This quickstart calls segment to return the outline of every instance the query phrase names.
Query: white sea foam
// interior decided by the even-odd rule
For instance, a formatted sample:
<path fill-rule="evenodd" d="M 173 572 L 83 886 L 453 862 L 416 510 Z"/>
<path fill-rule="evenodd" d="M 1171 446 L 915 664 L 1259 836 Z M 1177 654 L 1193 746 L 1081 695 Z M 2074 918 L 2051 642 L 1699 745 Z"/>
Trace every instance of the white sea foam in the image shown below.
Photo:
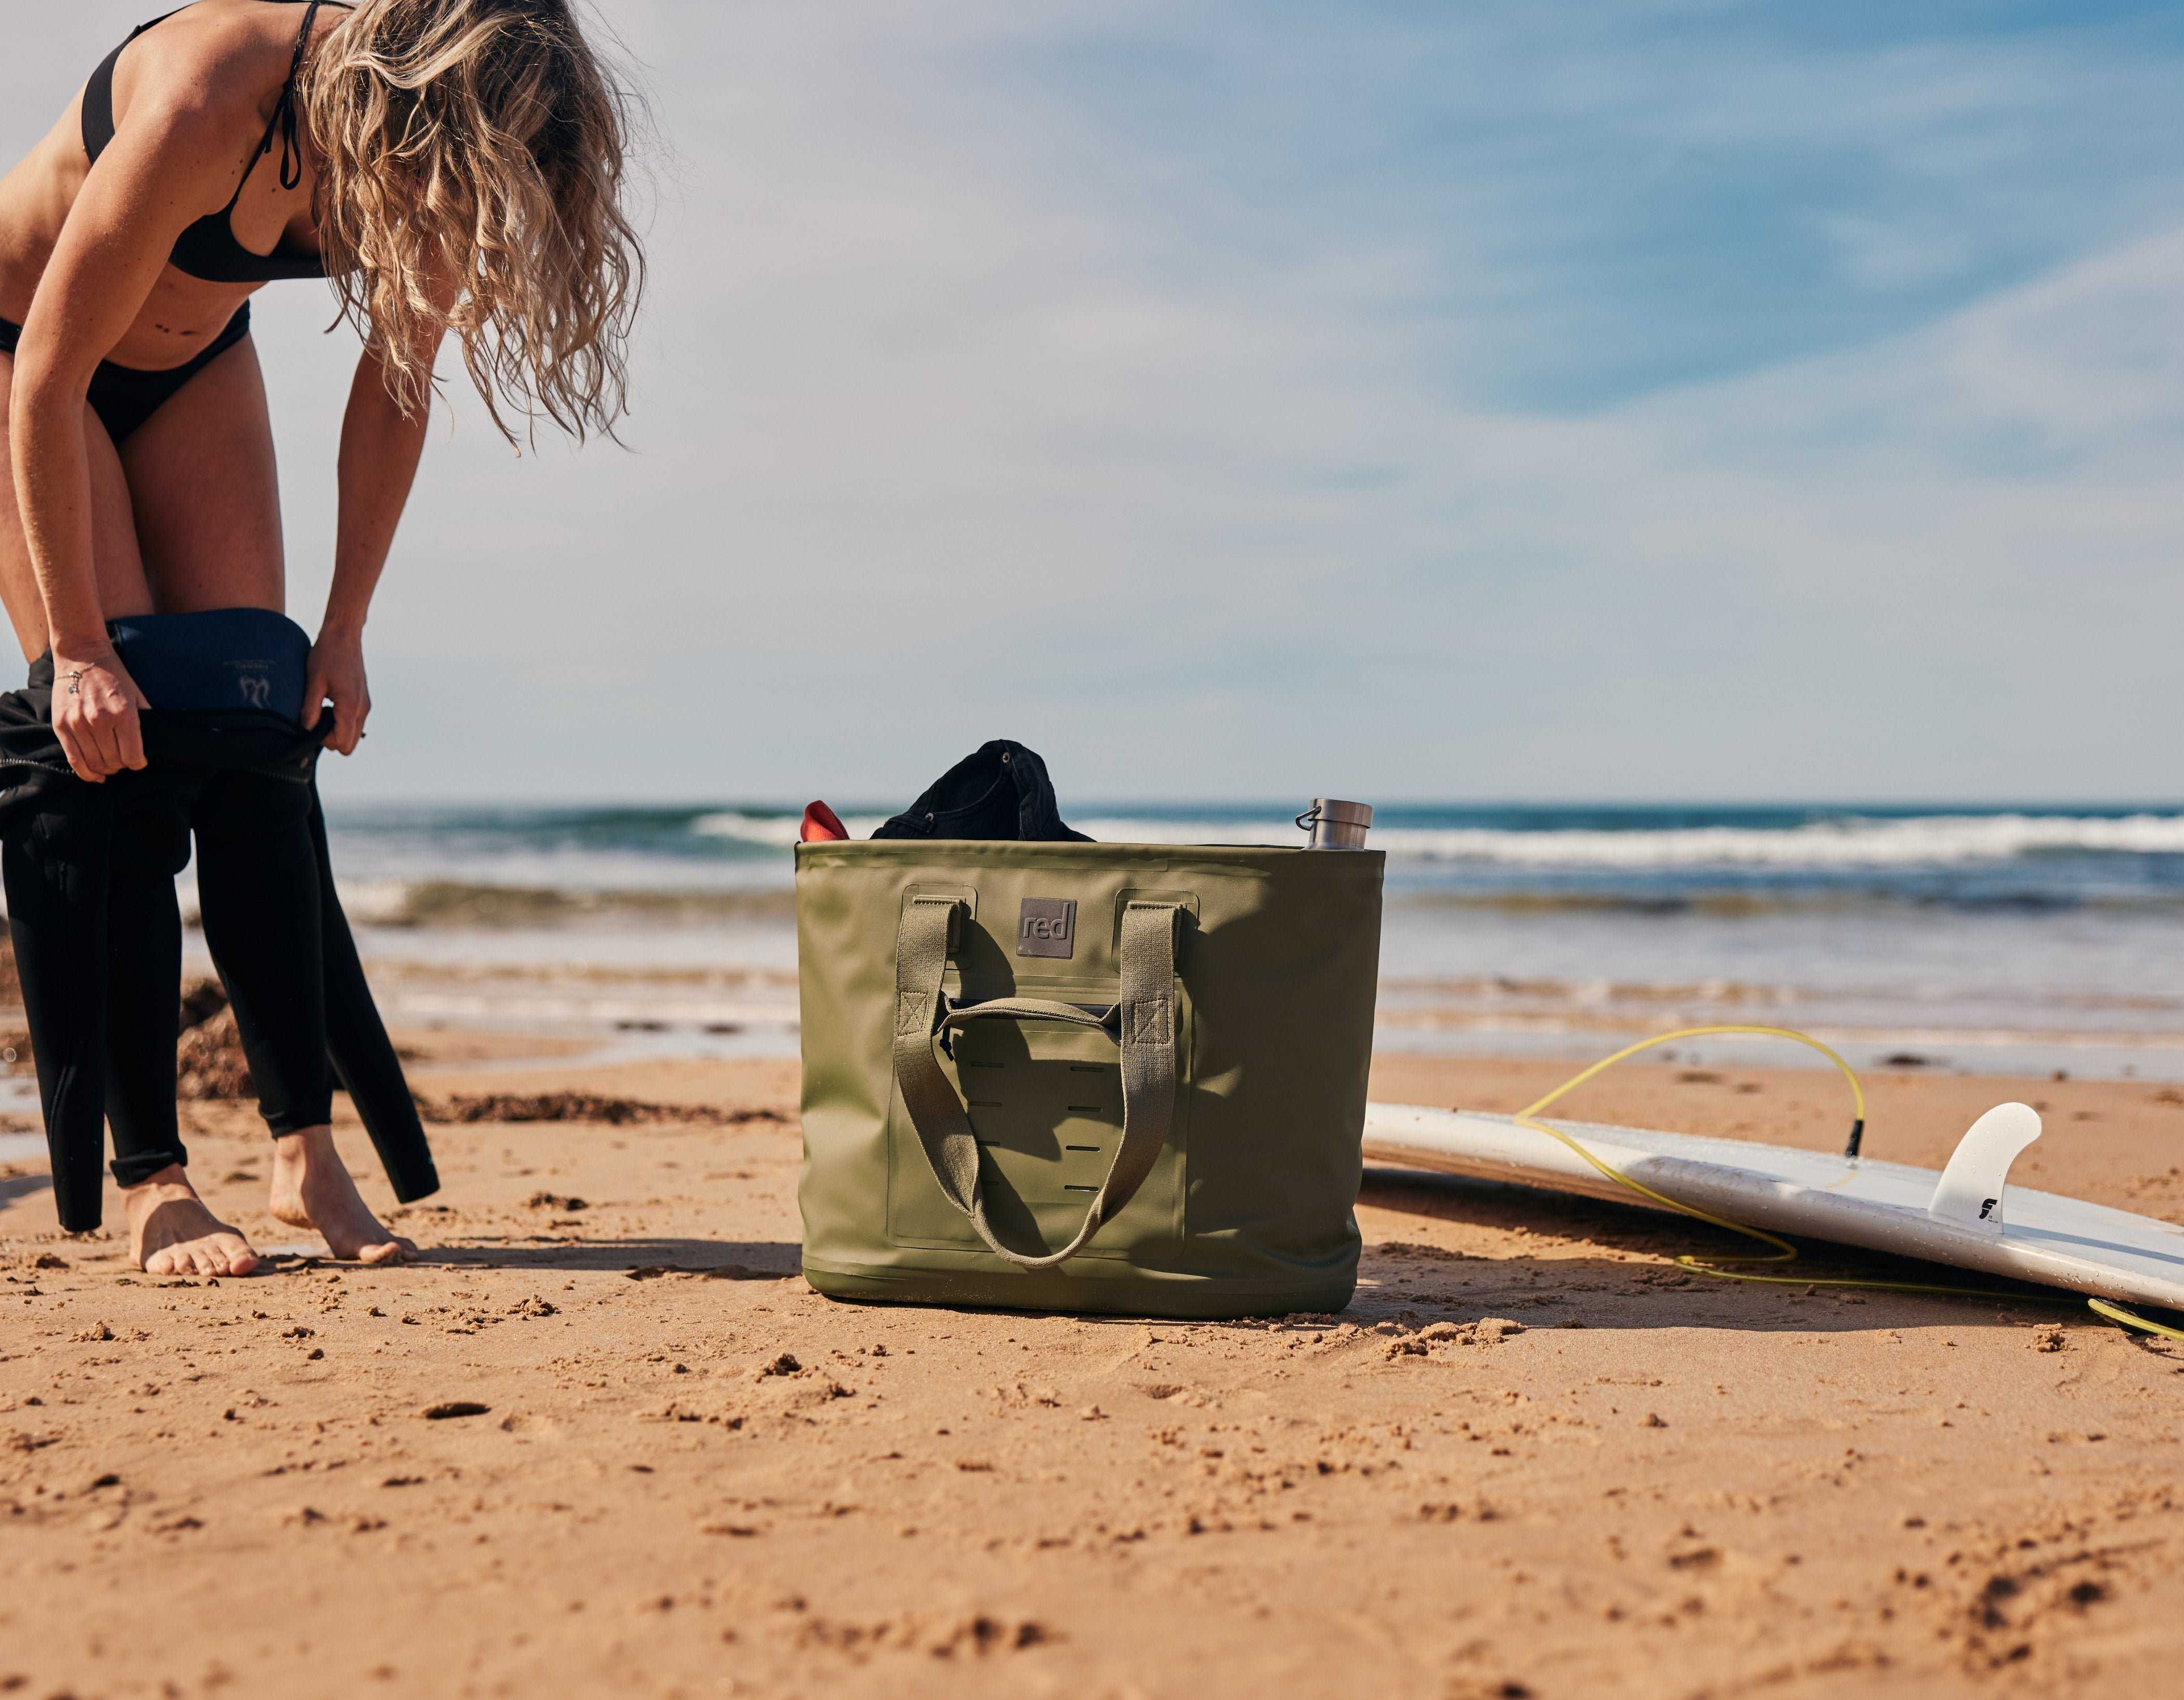
<path fill-rule="evenodd" d="M 1398 860 L 1635 869 L 1704 867 L 1840 868 L 1957 864 L 2005 861 L 2042 853 L 2184 853 L 2184 814 L 2146 813 L 2120 818 L 2052 814 L 1932 815 L 1897 819 L 1845 817 L 1774 829 L 1719 826 L 1612 831 L 1384 826 L 1375 829 L 1370 842 Z M 1297 827 L 1286 819 L 1181 820 L 1118 815 L 1077 822 L 1096 840 L 1121 843 L 1295 845 L 1301 842 Z M 797 819 L 725 812 L 699 818 L 693 831 L 785 849 L 797 842 Z M 844 821 L 854 836 L 865 837 L 881 822 L 876 815 Z"/>
<path fill-rule="evenodd" d="M 2006 861 L 2042 853 L 2184 853 L 2184 815 L 2147 814 L 2120 818 L 2013 814 L 1885 819 L 1849 818 L 1774 830 L 1721 826 L 1618 831 L 1568 830 L 1523 832 L 1485 829 L 1392 829 L 1375 833 L 1372 841 L 1394 857 L 1432 861 L 1477 861 L 1519 865 L 1618 868 L 1733 866 L 1842 868 L 1951 864 Z"/>
<path fill-rule="evenodd" d="M 725 838 L 783 849 L 792 848 L 799 841 L 801 818 L 792 814 L 757 815 L 733 811 L 701 815 L 692 823 L 690 831 L 701 836 Z M 889 817 L 876 815 L 845 817 L 843 823 L 853 838 L 868 838 Z"/>

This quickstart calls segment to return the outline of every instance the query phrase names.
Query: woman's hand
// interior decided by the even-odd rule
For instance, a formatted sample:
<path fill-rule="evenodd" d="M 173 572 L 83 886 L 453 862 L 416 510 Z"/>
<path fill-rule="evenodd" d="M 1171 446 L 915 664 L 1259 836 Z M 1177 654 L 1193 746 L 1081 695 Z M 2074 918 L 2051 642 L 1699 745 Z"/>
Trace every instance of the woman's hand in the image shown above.
<path fill-rule="evenodd" d="M 55 647 L 51 721 L 72 771 L 81 780 L 98 784 L 121 769 L 146 767 L 138 711 L 152 706 L 111 649 L 72 655 Z"/>
<path fill-rule="evenodd" d="M 331 700 L 337 717 L 335 727 L 324 742 L 343 756 L 352 755 L 363 736 L 371 707 L 359 634 L 322 631 L 310 654 L 304 699 L 304 724 L 315 725 L 323 704 Z"/>

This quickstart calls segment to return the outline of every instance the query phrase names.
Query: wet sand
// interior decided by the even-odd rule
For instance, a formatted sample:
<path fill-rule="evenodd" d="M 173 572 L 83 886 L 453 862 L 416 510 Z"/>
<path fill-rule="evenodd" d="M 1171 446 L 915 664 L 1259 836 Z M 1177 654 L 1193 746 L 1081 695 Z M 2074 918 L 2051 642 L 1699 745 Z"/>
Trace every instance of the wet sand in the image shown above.
<path fill-rule="evenodd" d="M 22 1696 L 320 1695 L 1695 1696 L 2163 1692 L 2184 1639 L 2167 1607 L 2184 1576 L 2177 1414 L 2184 1358 L 2072 1305 L 1731 1286 L 1677 1270 L 1674 1253 L 1725 1245 L 1700 1225 L 1548 1194 L 1375 1170 L 1362 1200 L 1364 1280 L 1343 1317 L 1225 1326 L 850 1307 L 817 1297 L 797 1278 L 795 1069 L 767 1061 L 511 1069 L 472 1051 L 426 1081 L 433 1097 L 571 1090 L 757 1112 L 734 1125 L 464 1123 L 436 1128 L 445 1192 L 391 1218 L 428 1249 L 427 1266 L 371 1273 L 296 1257 L 249 1281 L 163 1281 L 128 1272 L 120 1240 L 60 1240 L 41 1164 L 0 1170 L 0 1686 Z M 1978 1111 L 2012 1096 L 2043 1104 L 2050 1128 L 2014 1178 L 2159 1215 L 2184 1210 L 2184 1095 L 2159 1086 L 1909 1075 L 1875 1079 L 1869 1153 L 1934 1164 Z M 1572 1114 L 1831 1147 L 1848 1117 L 1828 1074 L 1632 1066 L 1587 1091 Z M 268 1247 L 298 1238 L 262 1214 L 268 1152 L 248 1107 L 190 1103 L 193 1165 L 214 1204 Z M 1563 1064 L 1385 1058 L 1373 1086 L 1382 1099 L 1513 1109 L 1563 1075 Z M 1813 1247 L 1812 1273 L 1934 1272 Z M 343 1142 L 375 1206 L 392 1204 L 352 1122 Z"/>

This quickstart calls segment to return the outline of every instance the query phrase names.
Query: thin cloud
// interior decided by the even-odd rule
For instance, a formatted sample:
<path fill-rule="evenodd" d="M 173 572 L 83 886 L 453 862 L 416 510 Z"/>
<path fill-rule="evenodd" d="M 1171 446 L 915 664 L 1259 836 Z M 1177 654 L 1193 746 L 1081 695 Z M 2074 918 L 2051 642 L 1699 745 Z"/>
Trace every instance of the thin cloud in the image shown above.
<path fill-rule="evenodd" d="M 334 778 L 345 795 L 904 796 L 983 736 L 1025 737 L 1078 796 L 1815 796 L 2155 795 L 2182 790 L 2168 640 L 2181 616 L 2179 420 L 2177 31 L 2152 11 L 2092 8 L 2035 31 L 1944 23 L 1910 8 L 1860 20 L 1690 4 L 1569 9 L 965 4 L 616 8 L 675 151 L 640 360 L 633 447 L 510 458 L 458 397 L 453 436 L 436 439 L 371 632 L 378 712 L 370 758 Z M 330 552 L 332 453 L 348 356 L 309 290 L 262 297 L 259 323 L 279 423 L 298 604 L 310 609 Z M 54 89 L 83 75 L 75 41 L 27 46 Z"/>

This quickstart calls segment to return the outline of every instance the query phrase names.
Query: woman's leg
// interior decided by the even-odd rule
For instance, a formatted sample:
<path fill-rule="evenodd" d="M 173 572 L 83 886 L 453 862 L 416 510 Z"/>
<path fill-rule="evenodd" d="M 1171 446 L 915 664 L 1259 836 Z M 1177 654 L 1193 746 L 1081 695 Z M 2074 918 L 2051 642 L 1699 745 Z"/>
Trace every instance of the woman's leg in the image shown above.
<path fill-rule="evenodd" d="M 330 1123 L 332 1086 L 326 1041 L 319 885 L 308 822 L 310 795 L 308 786 L 242 772 L 209 776 L 189 818 L 196 836 L 200 912 L 206 942 L 226 987 L 263 1117 L 276 1138 Z"/>
<path fill-rule="evenodd" d="M 188 859 L 187 781 L 170 772 L 148 769 L 108 781 L 107 843 L 109 869 L 103 1015 L 106 1036 L 103 1086 L 107 1120 L 112 1132 L 114 1178 L 125 1189 L 142 1185 L 156 1174 L 187 1163 L 179 1130 L 176 1092 L 176 1003 L 181 977 L 182 931 L 174 881 Z"/>
<path fill-rule="evenodd" d="M 218 776 L 208 786 L 194 814 L 201 909 L 206 938 L 227 988 L 263 1114 L 276 1142 L 271 1212 L 284 1221 L 319 1229 L 335 1256 L 371 1263 L 400 1261 L 415 1253 L 414 1244 L 388 1232 L 365 1206 L 332 1145 L 330 1129 L 332 1078 L 326 1021 L 326 985 L 319 868 L 309 821 L 315 797 L 309 786 L 236 772 Z"/>
<path fill-rule="evenodd" d="M 258 1037 L 251 1064 L 276 1139 L 270 1208 L 283 1221 L 318 1229 L 337 1255 L 386 1263 L 414 1255 L 415 1247 L 384 1229 L 365 1205 L 333 1144 L 326 1114 L 322 959 L 317 937 L 315 863 L 304 814 L 254 845 L 252 833 L 282 812 L 248 783 L 215 783 L 198 808 L 198 880 L 208 938 L 235 999 L 239 1028 Z M 285 611 L 284 564 L 273 441 L 259 366 L 248 336 L 199 371 L 127 439 L 122 452 L 147 576 L 157 612 L 176 613 L 242 606 Z M 317 1086 L 313 1080 L 306 1031 L 315 1032 Z M 304 925 L 304 886 L 309 886 L 309 938 L 290 928 Z"/>
<path fill-rule="evenodd" d="M 213 1216 L 198 1198 L 181 1164 L 173 1163 L 122 1188 L 135 1263 L 149 1272 L 162 1274 L 248 1274 L 258 1262 L 242 1236 Z M 132 517 L 131 495 L 120 457 L 96 415 L 86 407 L 84 416 L 84 441 L 92 502 L 94 566 L 102 607 L 110 618 L 152 611 L 153 601 Z M 12 475 L 0 477 L 0 592 L 25 658 L 34 659 L 48 647 L 44 613 L 15 498 Z M 7 406 L 14 371 L 12 358 L 0 353 L 0 466 L 12 465 Z"/>
<path fill-rule="evenodd" d="M 255 607 L 285 612 L 285 568 L 274 445 L 264 386 L 252 337 L 247 336 L 197 373 L 120 445 L 144 570 L 157 613 L 181 613 L 233 607 Z"/>
<path fill-rule="evenodd" d="M 209 1231 L 197 1218 L 211 1219 L 188 1186 L 176 1103 L 176 1055 L 182 931 L 173 881 L 188 858 L 187 807 L 198 781 L 187 774 L 157 768 L 113 778 L 106 954 L 104 1097 L 114 1151 L 114 1174 L 129 1205 L 139 1266 L 155 1274 L 247 1275 L 259 1261 L 242 1234 L 215 1222 Z"/>
<path fill-rule="evenodd" d="M 92 497 L 94 565 L 101 605 L 109 619 L 153 611 L 153 601 L 132 516 L 131 492 L 120 456 L 95 414 L 86 407 L 84 436 Z M 14 370 L 13 357 L 0 352 L 0 594 L 26 663 L 35 659 L 49 647 L 45 614 L 25 540 L 13 481 L 8 408 Z"/>

